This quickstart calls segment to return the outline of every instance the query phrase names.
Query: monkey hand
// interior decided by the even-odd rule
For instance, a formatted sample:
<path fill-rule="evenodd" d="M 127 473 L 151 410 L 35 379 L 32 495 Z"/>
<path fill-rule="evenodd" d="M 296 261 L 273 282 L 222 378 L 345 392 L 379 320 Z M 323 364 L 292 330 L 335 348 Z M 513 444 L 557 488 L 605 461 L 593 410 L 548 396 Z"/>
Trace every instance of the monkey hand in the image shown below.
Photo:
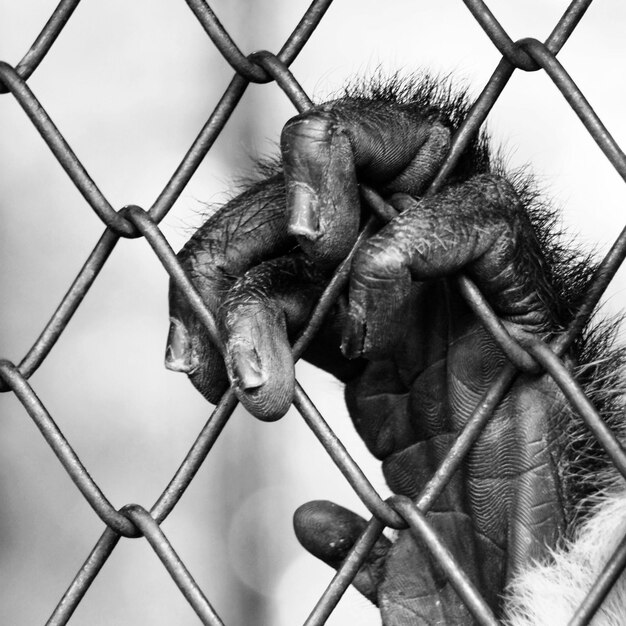
<path fill-rule="evenodd" d="M 166 362 L 169 368 L 185 372 L 206 399 L 215 403 L 230 383 L 249 412 L 265 420 L 277 419 L 291 406 L 295 379 L 290 345 L 304 325 L 336 266 L 353 246 L 368 210 L 359 196 L 359 183 L 375 187 L 399 213 L 361 246 L 352 264 L 349 286 L 303 357 L 344 381 L 347 406 L 358 432 L 381 464 L 392 491 L 416 499 L 507 360 L 459 294 L 455 278 L 461 273 L 471 277 L 505 325 L 541 335 L 559 327 L 561 305 L 534 229 L 512 183 L 490 171 L 475 142 L 448 184 L 435 195 L 423 195 L 450 148 L 451 123 L 441 111 L 418 104 L 344 98 L 294 118 L 286 125 L 281 139 L 282 163 L 274 174 L 247 189 L 214 214 L 178 255 L 218 322 L 224 354 L 219 353 L 174 286 L 170 292 L 171 326 Z M 555 544 L 565 525 L 558 463 L 560 450 L 555 427 L 564 402 L 550 377 L 521 375 L 511 387 L 461 467 L 428 514 L 429 521 L 495 611 L 499 611 L 504 585 L 519 568 Z M 384 624 L 472 623 L 471 616 L 425 548 L 404 530 L 393 543 L 382 537 L 353 584 L 381 608 Z M 319 502 L 302 506 L 294 517 L 297 537 L 312 552 L 336 568 L 364 528 L 364 521 L 331 503 Z"/>

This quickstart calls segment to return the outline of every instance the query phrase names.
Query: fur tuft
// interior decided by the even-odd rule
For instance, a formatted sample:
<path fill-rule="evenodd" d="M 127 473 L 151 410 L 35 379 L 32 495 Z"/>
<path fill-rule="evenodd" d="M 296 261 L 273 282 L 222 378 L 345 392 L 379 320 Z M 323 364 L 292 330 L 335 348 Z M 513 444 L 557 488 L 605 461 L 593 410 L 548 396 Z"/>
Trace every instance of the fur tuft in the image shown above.
<path fill-rule="evenodd" d="M 510 626 L 566 626 L 626 534 L 626 484 L 587 427 L 572 407 L 568 405 L 561 417 L 561 440 L 564 446 L 559 468 L 563 488 L 564 502 L 570 506 L 566 511 L 569 537 L 543 561 L 531 565 L 515 577 L 508 587 L 505 598 L 505 625 Z M 626 347 L 615 347 L 615 338 L 622 319 L 590 325 L 579 340 L 576 350 L 580 365 L 573 372 L 591 402 L 620 442 L 626 441 L 626 425 L 623 419 L 624 412 Z M 626 576 L 621 575 L 591 622 L 591 626 L 621 626 L 626 623 Z"/>
<path fill-rule="evenodd" d="M 415 109 L 426 119 L 441 122 L 451 130 L 454 135 L 470 111 L 470 100 L 467 89 L 459 85 L 459 80 L 453 80 L 451 76 L 434 75 L 424 70 L 408 75 L 397 73 L 391 76 L 386 76 L 381 72 L 365 79 L 357 79 L 346 87 L 340 97 L 346 99 L 394 102 L 402 106 Z M 475 136 L 461 155 L 454 169 L 448 177 L 447 184 L 490 170 L 490 154 L 488 133 L 483 130 Z"/>
<path fill-rule="evenodd" d="M 390 76 L 379 73 L 364 79 L 357 79 L 344 88 L 341 97 L 351 99 L 380 101 L 385 102 L 394 102 L 401 105 L 416 105 L 426 118 L 433 118 L 446 119 L 456 131 L 467 115 L 470 107 L 466 88 L 459 87 L 459 80 L 454 80 L 449 76 L 440 76 L 434 75 L 424 70 L 407 76 L 398 72 Z"/>
<path fill-rule="evenodd" d="M 595 437 L 591 436 L 587 426 L 569 405 L 562 426 L 562 437 L 565 444 L 561 473 L 565 500 L 575 505 L 567 512 L 572 526 L 584 522 L 610 493 L 613 499 L 619 492 L 626 501 L 626 485 Z M 587 397 L 600 414 L 606 424 L 622 444 L 626 441 L 626 424 L 623 418 L 625 408 L 626 386 L 625 366 L 626 362 L 626 348 L 614 344 L 622 319 L 617 318 L 590 325 L 579 340 L 577 350 L 578 364 L 572 374 L 582 386 Z"/>
<path fill-rule="evenodd" d="M 582 600 L 591 588 L 608 560 L 626 533 L 626 493 L 622 489 L 605 495 L 604 500 L 595 506 L 593 514 L 580 527 L 573 541 L 563 549 L 552 552 L 553 561 L 549 564 L 536 564 L 527 569 L 512 581 L 507 591 L 505 625 L 510 626 L 565 626 L 571 619 Z M 591 626 L 623 626 L 626 622 L 626 577 L 621 575 L 591 622 Z"/>

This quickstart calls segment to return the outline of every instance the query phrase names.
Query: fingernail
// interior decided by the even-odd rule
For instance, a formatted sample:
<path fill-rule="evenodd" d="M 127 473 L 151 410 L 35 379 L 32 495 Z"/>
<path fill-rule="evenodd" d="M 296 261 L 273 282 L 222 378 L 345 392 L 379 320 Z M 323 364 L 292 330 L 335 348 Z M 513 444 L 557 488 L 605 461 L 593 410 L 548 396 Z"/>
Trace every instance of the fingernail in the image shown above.
<path fill-rule="evenodd" d="M 267 376 L 262 367 L 257 353 L 253 347 L 239 344 L 230 349 L 230 356 L 233 381 L 237 387 L 243 390 L 249 390 L 261 387 L 267 382 Z"/>
<path fill-rule="evenodd" d="M 165 367 L 172 371 L 188 373 L 198 364 L 194 362 L 192 351 L 191 341 L 187 329 L 181 321 L 172 317 L 169 331 L 165 357 Z"/>
<path fill-rule="evenodd" d="M 288 189 L 288 199 L 287 203 L 290 211 L 290 215 L 288 225 L 288 232 L 293 235 L 303 237 L 314 242 L 322 235 L 319 220 L 319 200 L 317 195 L 312 188 L 303 183 L 292 183 Z"/>
<path fill-rule="evenodd" d="M 366 330 L 365 320 L 360 315 L 350 312 L 345 323 L 342 336 L 341 350 L 345 357 L 351 359 L 361 356 L 363 352 Z"/>

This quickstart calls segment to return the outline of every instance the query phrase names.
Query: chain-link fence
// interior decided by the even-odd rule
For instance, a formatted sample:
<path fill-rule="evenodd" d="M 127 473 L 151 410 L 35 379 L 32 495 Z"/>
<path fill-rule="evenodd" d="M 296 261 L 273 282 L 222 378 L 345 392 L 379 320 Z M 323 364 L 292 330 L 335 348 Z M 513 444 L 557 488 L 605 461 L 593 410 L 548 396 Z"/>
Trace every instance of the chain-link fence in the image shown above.
<path fill-rule="evenodd" d="M 107 228 L 46 327 L 18 365 L 4 359 L 0 363 L 1 390 L 14 392 L 88 503 L 107 527 L 50 617 L 48 624 L 66 623 L 122 537 L 144 536 L 203 623 L 219 625 L 223 622 L 160 528 L 195 476 L 238 403 L 232 390 L 226 392 L 170 482 L 150 510 L 135 504 L 116 509 L 90 475 L 27 380 L 48 355 L 120 239 L 144 237 L 209 331 L 214 333 L 215 322 L 183 270 L 158 226 L 207 154 L 251 83 L 276 82 L 300 112 L 310 109 L 312 102 L 288 69 L 322 19 L 332 0 L 314 1 L 278 53 L 261 51 L 245 56 L 204 0 L 185 0 L 202 26 L 235 73 L 220 101 L 153 205 L 147 211 L 135 205 L 116 211 L 97 186 L 26 82 L 50 49 L 80 1 L 62 0 L 28 53 L 15 68 L 0 62 L 0 93 L 12 93 L 80 193 Z M 384 501 L 300 385 L 296 384 L 295 407 L 373 516 L 367 527 L 311 613 L 305 624 L 323 624 L 332 612 L 384 528 L 407 528 L 427 546 L 479 624 L 497 624 L 493 613 L 429 525 L 425 515 L 450 480 L 520 371 L 534 370 L 538 365 L 550 374 L 589 427 L 622 475 L 626 476 L 626 455 L 560 359 L 581 331 L 626 254 L 626 231 L 622 232 L 601 264 L 584 302 L 567 331 L 548 344 L 536 339 L 522 346 L 509 335 L 468 277 L 460 278 L 461 292 L 510 359 L 491 388 L 483 397 L 432 479 L 415 502 L 397 495 Z M 440 188 L 461 153 L 486 118 L 516 69 L 528 72 L 544 70 L 622 178 L 626 178 L 626 158 L 556 56 L 591 5 L 591 0 L 573 0 L 544 43 L 530 37 L 514 42 L 482 1 L 464 0 L 467 7 L 501 54 L 501 59 L 453 141 L 451 152 L 430 188 L 429 194 Z M 570 624 L 588 624 L 626 562 L 626 540 L 622 542 L 572 619 Z M 297 361 L 346 282 L 354 249 L 340 267 L 317 305 L 308 326 L 292 350 Z M 363 189 L 364 197 L 377 215 L 388 220 L 390 207 L 371 189 Z"/>

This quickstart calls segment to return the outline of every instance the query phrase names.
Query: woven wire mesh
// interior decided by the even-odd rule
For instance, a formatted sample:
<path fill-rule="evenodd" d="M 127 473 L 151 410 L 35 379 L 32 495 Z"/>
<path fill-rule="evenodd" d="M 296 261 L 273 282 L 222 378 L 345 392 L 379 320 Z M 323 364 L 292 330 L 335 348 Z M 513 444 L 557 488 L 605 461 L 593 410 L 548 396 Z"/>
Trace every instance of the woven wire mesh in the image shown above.
<path fill-rule="evenodd" d="M 144 237 L 210 332 L 215 333 L 215 321 L 179 264 L 158 225 L 175 202 L 221 132 L 249 84 L 275 81 L 300 112 L 313 105 L 288 68 L 326 13 L 330 0 L 313 2 L 278 53 L 263 51 L 245 56 L 204 0 L 187 0 L 187 4 L 235 74 L 207 122 L 155 202 L 147 211 L 135 205 L 116 211 L 97 186 L 26 82 L 54 43 L 80 1 L 61 1 L 29 52 L 15 68 L 0 62 L 0 91 L 14 96 L 82 196 L 107 228 L 54 315 L 19 365 L 1 360 L 2 390 L 14 392 L 90 506 L 106 525 L 106 529 L 49 619 L 50 624 L 66 623 L 121 538 L 144 536 L 204 624 L 219 624 L 223 622 L 160 528 L 191 482 L 238 403 L 231 389 L 224 395 L 168 486 L 150 509 L 132 504 L 117 510 L 94 481 L 27 380 L 48 355 L 120 239 Z M 429 525 L 425 515 L 449 481 L 519 372 L 540 366 L 552 376 L 610 456 L 619 471 L 626 477 L 626 455 L 560 360 L 587 321 L 626 254 L 626 231 L 622 232 L 600 266 L 587 297 L 568 330 L 549 345 L 537 339 L 519 341 L 509 335 L 469 279 L 461 277 L 460 286 L 469 303 L 511 360 L 478 406 L 433 478 L 415 502 L 397 495 L 383 500 L 299 384 L 296 388 L 294 405 L 373 516 L 369 525 L 310 614 L 306 624 L 320 624 L 326 621 L 384 527 L 408 528 L 427 545 L 479 623 L 497 623 L 491 611 Z M 465 0 L 466 6 L 503 56 L 456 136 L 449 156 L 428 192 L 433 193 L 442 185 L 464 147 L 486 118 L 515 71 L 545 71 L 622 178 L 626 178 L 626 158 L 556 56 L 581 19 L 592 0 L 573 1 L 544 43 L 530 37 L 514 42 L 483 2 Z M 587 624 L 626 563 L 626 541 L 621 543 L 590 593 L 582 601 L 571 624 Z M 327 309 L 345 285 L 349 271 L 349 256 L 323 295 L 306 331 L 294 346 L 294 358 L 299 358 Z M 364 196 L 378 216 L 389 218 L 389 208 L 373 189 L 363 189 Z"/>

